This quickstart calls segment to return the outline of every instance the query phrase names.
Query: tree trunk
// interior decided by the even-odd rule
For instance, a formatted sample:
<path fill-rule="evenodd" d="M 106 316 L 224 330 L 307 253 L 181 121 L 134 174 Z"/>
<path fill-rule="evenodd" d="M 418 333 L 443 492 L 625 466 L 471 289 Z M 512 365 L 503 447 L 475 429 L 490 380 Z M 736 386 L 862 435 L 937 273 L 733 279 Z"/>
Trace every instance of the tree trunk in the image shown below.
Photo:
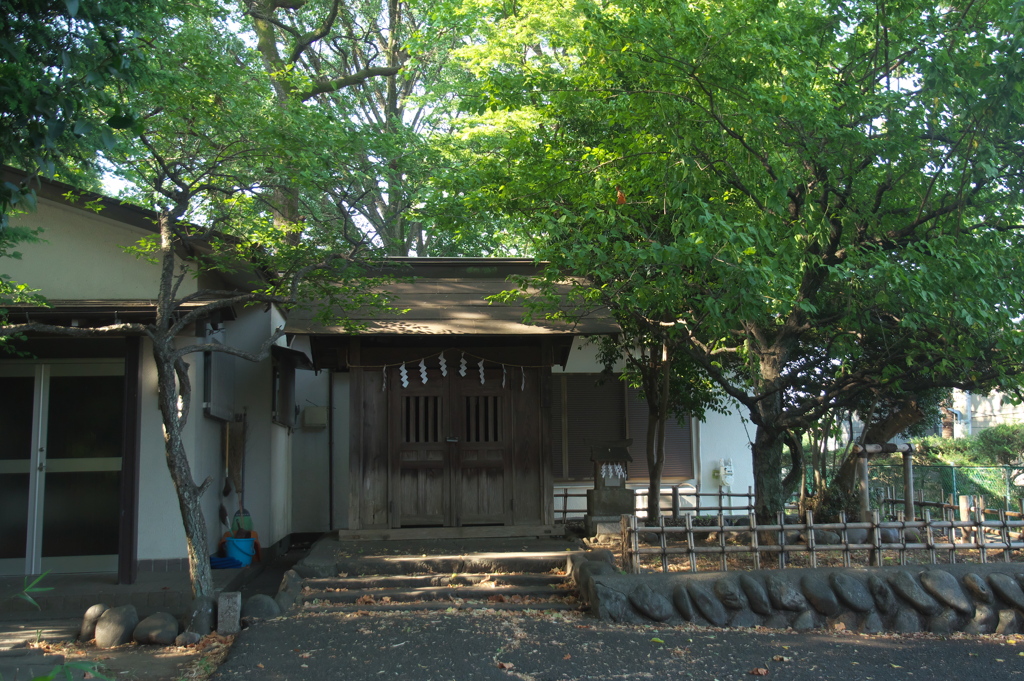
<path fill-rule="evenodd" d="M 775 523 L 779 514 L 784 508 L 783 488 L 781 476 L 783 441 L 780 433 L 760 424 L 756 430 L 752 451 L 756 501 L 755 510 L 759 524 Z"/>
<path fill-rule="evenodd" d="M 193 597 L 213 596 L 214 592 L 210 564 L 206 521 L 201 508 L 201 497 L 209 486 L 210 479 L 198 486 L 194 482 L 182 439 L 183 418 L 179 411 L 179 397 L 187 401 L 190 396 L 181 394 L 181 388 L 169 353 L 173 348 L 173 337 L 154 341 L 154 355 L 158 377 L 158 399 L 162 417 L 165 436 L 165 453 L 166 461 L 177 496 L 186 537 Z"/>
<path fill-rule="evenodd" d="M 662 361 L 659 369 L 661 373 L 660 380 L 650 382 L 658 388 L 656 395 L 651 395 L 648 401 L 649 413 L 647 437 L 647 452 L 649 479 L 647 517 L 649 523 L 656 522 L 661 516 L 661 485 L 665 459 L 665 439 L 668 414 L 671 367 L 667 347 L 662 347 Z"/>
<path fill-rule="evenodd" d="M 841 510 L 849 510 L 850 503 L 857 498 L 860 479 L 858 467 L 858 457 L 851 448 L 846 452 L 830 485 L 824 492 L 819 509 L 829 509 L 829 517 Z M 866 444 L 883 444 L 925 417 L 915 397 L 909 397 L 902 401 L 900 408 L 892 412 L 883 420 L 868 424 L 862 436 L 862 442 Z"/>

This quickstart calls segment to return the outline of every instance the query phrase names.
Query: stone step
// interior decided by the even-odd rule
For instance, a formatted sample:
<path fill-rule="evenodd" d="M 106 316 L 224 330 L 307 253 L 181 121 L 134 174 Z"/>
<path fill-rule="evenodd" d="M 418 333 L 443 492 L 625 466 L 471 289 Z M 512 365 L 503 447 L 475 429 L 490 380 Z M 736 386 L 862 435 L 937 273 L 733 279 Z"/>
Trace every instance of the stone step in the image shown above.
<path fill-rule="evenodd" d="M 316 578 L 305 579 L 303 583 L 306 588 L 315 591 L 365 589 L 387 589 L 483 585 L 494 586 L 537 586 L 558 585 L 567 583 L 569 577 L 560 573 L 527 574 L 491 573 L 455 573 L 449 574 L 394 575 L 379 575 L 356 577 Z"/>
<path fill-rule="evenodd" d="M 326 613 L 337 612 L 405 612 L 428 611 L 446 611 L 450 609 L 464 611 L 470 610 L 539 611 L 571 611 L 579 609 L 579 605 L 573 601 L 557 600 L 536 600 L 532 599 L 528 602 L 458 601 L 428 601 L 400 603 L 349 604 L 304 604 L 301 611 Z"/>
<path fill-rule="evenodd" d="M 554 571 L 565 571 L 570 557 L 586 553 L 581 551 L 539 552 L 480 553 L 465 555 L 441 555 L 411 556 L 407 555 L 385 556 L 369 556 L 339 560 L 333 567 L 332 573 L 354 575 L 390 575 L 428 574 L 479 573 L 544 573 Z M 324 577 L 329 576 L 322 573 L 314 576 Z"/>
<path fill-rule="evenodd" d="M 333 603 L 357 603 L 362 599 L 372 598 L 375 602 L 405 602 L 460 599 L 465 600 L 487 600 L 498 597 L 508 600 L 514 597 L 547 599 L 564 597 L 573 595 L 573 591 L 567 589 L 548 586 L 523 586 L 516 585 L 498 587 L 480 586 L 424 587 L 401 589 L 364 589 L 329 591 L 311 591 L 302 595 L 302 603 L 311 603 L 315 601 Z"/>

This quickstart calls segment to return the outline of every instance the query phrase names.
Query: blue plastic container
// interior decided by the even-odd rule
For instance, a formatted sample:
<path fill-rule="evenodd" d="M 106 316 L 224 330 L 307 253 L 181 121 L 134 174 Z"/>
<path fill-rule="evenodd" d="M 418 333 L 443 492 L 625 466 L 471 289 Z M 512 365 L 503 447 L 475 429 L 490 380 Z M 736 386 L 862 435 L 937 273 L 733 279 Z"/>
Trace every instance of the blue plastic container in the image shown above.
<path fill-rule="evenodd" d="M 227 557 L 237 559 L 242 567 L 250 566 L 255 552 L 255 538 L 243 538 L 225 537 L 225 552 Z"/>

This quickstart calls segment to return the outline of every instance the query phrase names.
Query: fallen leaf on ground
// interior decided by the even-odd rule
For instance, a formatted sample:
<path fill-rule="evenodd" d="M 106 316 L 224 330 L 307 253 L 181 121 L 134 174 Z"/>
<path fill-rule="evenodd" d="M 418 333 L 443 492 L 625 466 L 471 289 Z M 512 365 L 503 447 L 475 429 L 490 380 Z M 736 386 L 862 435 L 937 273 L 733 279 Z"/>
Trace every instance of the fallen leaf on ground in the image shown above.
<path fill-rule="evenodd" d="M 660 643 L 664 644 L 664 640 L 655 637 L 651 639 L 651 642 Z"/>
<path fill-rule="evenodd" d="M 568 660 L 571 659 L 571 654 L 566 654 L 563 658 L 564 660 Z"/>
<path fill-rule="evenodd" d="M 780 655 L 775 655 L 772 659 L 777 662 L 790 662 L 791 658 Z"/>
<path fill-rule="evenodd" d="M 500 669 L 509 670 L 514 668 L 514 664 L 505 662 L 497 662 L 496 666 Z"/>
<path fill-rule="evenodd" d="M 368 594 L 358 598 L 356 601 L 357 604 L 367 605 L 371 605 L 376 603 L 376 599 L 372 595 Z"/>
<path fill-rule="evenodd" d="M 488 601 L 497 603 L 500 602 L 505 602 L 505 597 L 500 594 L 495 594 L 488 597 Z"/>
<path fill-rule="evenodd" d="M 769 670 L 766 668 L 755 668 L 749 672 L 750 675 L 759 676 L 766 676 L 769 674 Z"/>

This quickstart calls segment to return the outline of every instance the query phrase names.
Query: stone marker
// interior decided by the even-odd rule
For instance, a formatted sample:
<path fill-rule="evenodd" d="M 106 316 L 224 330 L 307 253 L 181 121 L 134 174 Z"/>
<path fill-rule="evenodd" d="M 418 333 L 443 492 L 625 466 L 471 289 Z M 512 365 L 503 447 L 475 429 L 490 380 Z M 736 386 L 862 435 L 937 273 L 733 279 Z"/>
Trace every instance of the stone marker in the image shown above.
<path fill-rule="evenodd" d="M 277 617 L 282 614 L 279 606 L 273 598 L 265 594 L 255 594 L 246 600 L 241 611 L 242 618 L 269 619 Z"/>
<path fill-rule="evenodd" d="M 217 633 L 224 636 L 236 634 L 240 632 L 240 624 L 241 596 L 240 592 L 221 592 L 218 597 L 217 604 Z"/>

